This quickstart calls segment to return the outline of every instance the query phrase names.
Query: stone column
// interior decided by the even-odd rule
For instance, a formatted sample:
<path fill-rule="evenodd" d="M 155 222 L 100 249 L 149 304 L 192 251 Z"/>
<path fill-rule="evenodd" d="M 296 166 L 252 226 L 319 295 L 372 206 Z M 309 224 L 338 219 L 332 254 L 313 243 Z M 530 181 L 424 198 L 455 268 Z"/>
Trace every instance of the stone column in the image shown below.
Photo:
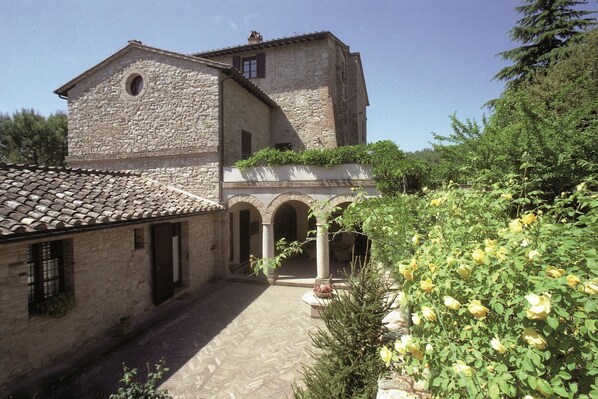
<path fill-rule="evenodd" d="M 262 223 L 262 258 L 273 258 L 275 255 L 273 223 Z M 274 269 L 270 268 L 268 271 L 268 280 L 273 283 L 274 277 Z"/>
<path fill-rule="evenodd" d="M 317 279 L 325 279 L 330 277 L 329 264 L 329 250 L 328 229 L 326 224 L 317 222 L 317 235 L 316 239 L 317 247 Z"/>

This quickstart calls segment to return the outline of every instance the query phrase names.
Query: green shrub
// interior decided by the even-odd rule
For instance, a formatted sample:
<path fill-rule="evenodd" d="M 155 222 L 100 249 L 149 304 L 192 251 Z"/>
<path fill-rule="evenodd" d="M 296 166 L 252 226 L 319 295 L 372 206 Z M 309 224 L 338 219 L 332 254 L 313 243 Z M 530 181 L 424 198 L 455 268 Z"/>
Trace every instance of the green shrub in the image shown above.
<path fill-rule="evenodd" d="M 41 313 L 52 317 L 59 318 L 66 316 L 76 305 L 76 303 L 73 295 L 69 293 L 60 293 L 47 299 L 39 305 Z"/>
<path fill-rule="evenodd" d="M 123 365 L 124 372 L 123 377 L 120 381 L 124 386 L 119 388 L 117 393 L 110 395 L 109 399 L 170 399 L 173 397 L 168 394 L 167 390 L 157 388 L 158 383 L 170 369 L 165 367 L 165 360 L 161 359 L 155 366 L 155 372 L 150 369 L 149 363 L 146 364 L 147 370 L 147 377 L 145 383 L 138 382 L 133 380 L 136 376 L 138 372 L 137 368 L 130 369 Z"/>
<path fill-rule="evenodd" d="M 316 350 L 314 354 L 315 360 L 312 366 L 303 369 L 303 387 L 294 387 L 296 398 L 307 399 L 352 398 L 372 398 L 376 396 L 378 378 L 385 368 L 378 358 L 376 349 L 381 345 L 384 332 L 382 320 L 389 310 L 389 302 L 386 297 L 390 287 L 382 277 L 380 273 L 371 266 L 364 266 L 359 272 L 355 271 L 348 278 L 348 291 L 337 291 L 337 295 L 333 296 L 330 304 L 324 308 L 322 315 L 326 328 L 318 330 L 312 337 Z"/>
<path fill-rule="evenodd" d="M 522 188 L 511 185 L 479 190 L 444 189 L 418 199 L 418 206 L 411 218 L 412 235 L 409 239 L 404 232 L 373 242 L 374 246 L 390 247 L 374 253 L 385 261 L 393 262 L 403 283 L 405 296 L 413 312 L 411 335 L 381 350 L 381 355 L 392 369 L 404 371 L 416 378 L 426 378 L 430 391 L 442 398 L 510 398 L 535 397 L 589 398 L 598 396 L 597 300 L 598 288 L 598 197 L 581 183 L 573 194 L 562 195 L 552 203 L 541 203 L 542 192 L 523 194 Z M 376 223 L 377 214 L 372 210 L 370 223 L 363 226 L 368 234 L 368 226 Z M 392 248 L 404 248 L 411 244 L 411 250 L 392 254 Z M 393 240 L 403 240 L 400 246 Z"/>
<path fill-rule="evenodd" d="M 283 151 L 271 148 L 266 148 L 259 151 L 246 160 L 237 161 L 235 166 L 241 170 L 251 167 L 263 166 L 306 165 L 325 167 L 351 163 L 372 165 L 373 178 L 376 182 L 378 191 L 386 195 L 394 195 L 398 193 L 413 193 L 421 189 L 429 180 L 430 168 L 426 162 L 411 158 L 407 158 L 404 152 L 399 149 L 396 144 L 388 140 L 364 145 L 344 146 L 326 149 L 308 149 L 301 152 Z"/>

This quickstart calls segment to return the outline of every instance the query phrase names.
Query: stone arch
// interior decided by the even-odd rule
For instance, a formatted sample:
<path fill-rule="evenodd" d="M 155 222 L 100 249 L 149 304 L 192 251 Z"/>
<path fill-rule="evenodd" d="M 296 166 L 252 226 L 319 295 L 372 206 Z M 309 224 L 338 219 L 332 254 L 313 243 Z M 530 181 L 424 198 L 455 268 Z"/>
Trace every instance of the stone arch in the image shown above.
<path fill-rule="evenodd" d="M 263 218 L 263 223 L 273 223 L 273 218 L 278 208 L 283 204 L 289 201 L 297 201 L 306 204 L 309 208 L 316 201 L 310 196 L 305 194 L 294 192 L 279 194 L 268 206 Z"/>
<path fill-rule="evenodd" d="M 351 202 L 351 203 L 355 201 L 357 197 L 356 195 L 338 195 L 333 197 L 332 197 L 324 203 L 323 202 L 321 212 L 319 212 L 320 216 L 318 218 L 318 223 L 326 223 L 326 220 L 321 220 L 324 215 L 327 219 L 329 215 L 335 207 L 344 203 Z"/>
<path fill-rule="evenodd" d="M 229 209 L 234 205 L 238 203 L 248 203 L 254 206 L 259 212 L 263 222 L 265 221 L 266 209 L 265 205 L 258 199 L 251 195 L 237 195 L 230 198 L 227 203 Z"/>
<path fill-rule="evenodd" d="M 326 210 L 329 211 L 333 209 L 335 207 L 341 204 L 349 202 L 351 203 L 356 201 L 357 197 L 356 195 L 338 195 L 333 197 L 327 202 L 326 206 Z"/>

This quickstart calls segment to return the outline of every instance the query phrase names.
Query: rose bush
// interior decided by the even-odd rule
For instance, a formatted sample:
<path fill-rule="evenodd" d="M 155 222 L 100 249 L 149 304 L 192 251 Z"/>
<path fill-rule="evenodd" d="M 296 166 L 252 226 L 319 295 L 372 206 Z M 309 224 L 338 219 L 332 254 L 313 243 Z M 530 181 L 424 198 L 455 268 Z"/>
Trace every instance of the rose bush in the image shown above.
<path fill-rule="evenodd" d="M 541 202 L 542 193 L 529 193 L 511 184 L 467 190 L 451 187 L 418 197 L 410 196 L 363 201 L 344 212 L 347 226 L 360 222 L 361 229 L 372 239 L 372 256 L 376 261 L 396 267 L 398 280 L 403 281 L 404 301 L 409 303 L 413 323 L 407 345 L 401 340 L 394 349 L 384 347 L 383 356 L 390 368 L 410 374 L 416 379 L 425 378 L 429 389 L 442 398 L 556 397 L 573 398 L 598 397 L 597 300 L 598 197 L 581 184 L 573 194 L 564 194 L 549 204 Z M 403 221 L 391 216 L 395 209 Z"/>

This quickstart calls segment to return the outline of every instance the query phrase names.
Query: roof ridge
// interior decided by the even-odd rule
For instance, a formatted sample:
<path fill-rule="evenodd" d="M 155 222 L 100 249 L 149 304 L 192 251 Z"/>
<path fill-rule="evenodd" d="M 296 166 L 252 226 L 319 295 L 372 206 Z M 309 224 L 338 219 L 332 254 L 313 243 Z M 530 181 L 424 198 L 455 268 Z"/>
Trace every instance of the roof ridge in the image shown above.
<path fill-rule="evenodd" d="M 9 168 L 21 170 L 27 169 L 49 171 L 58 171 L 71 172 L 90 175 L 93 174 L 97 174 L 119 176 L 134 176 L 141 177 L 141 173 L 133 171 L 121 171 L 123 170 L 116 171 L 87 168 L 73 168 L 66 166 L 45 165 L 23 164 L 0 162 L 0 168 L 5 169 Z"/>
<path fill-rule="evenodd" d="M 258 47 L 267 45 L 271 45 L 278 44 L 275 42 L 282 42 L 290 40 L 298 40 L 303 38 L 308 39 L 306 38 L 322 35 L 327 35 L 332 37 L 341 43 L 346 46 L 342 41 L 329 31 L 325 30 L 326 31 L 316 31 L 304 34 L 297 35 L 291 36 L 286 36 L 273 39 L 256 43 L 235 45 L 206 51 L 200 52 L 191 53 L 190 55 L 196 57 L 200 57 L 204 54 L 209 54 L 214 53 L 225 52 L 230 51 L 237 48 L 247 48 Z"/>

